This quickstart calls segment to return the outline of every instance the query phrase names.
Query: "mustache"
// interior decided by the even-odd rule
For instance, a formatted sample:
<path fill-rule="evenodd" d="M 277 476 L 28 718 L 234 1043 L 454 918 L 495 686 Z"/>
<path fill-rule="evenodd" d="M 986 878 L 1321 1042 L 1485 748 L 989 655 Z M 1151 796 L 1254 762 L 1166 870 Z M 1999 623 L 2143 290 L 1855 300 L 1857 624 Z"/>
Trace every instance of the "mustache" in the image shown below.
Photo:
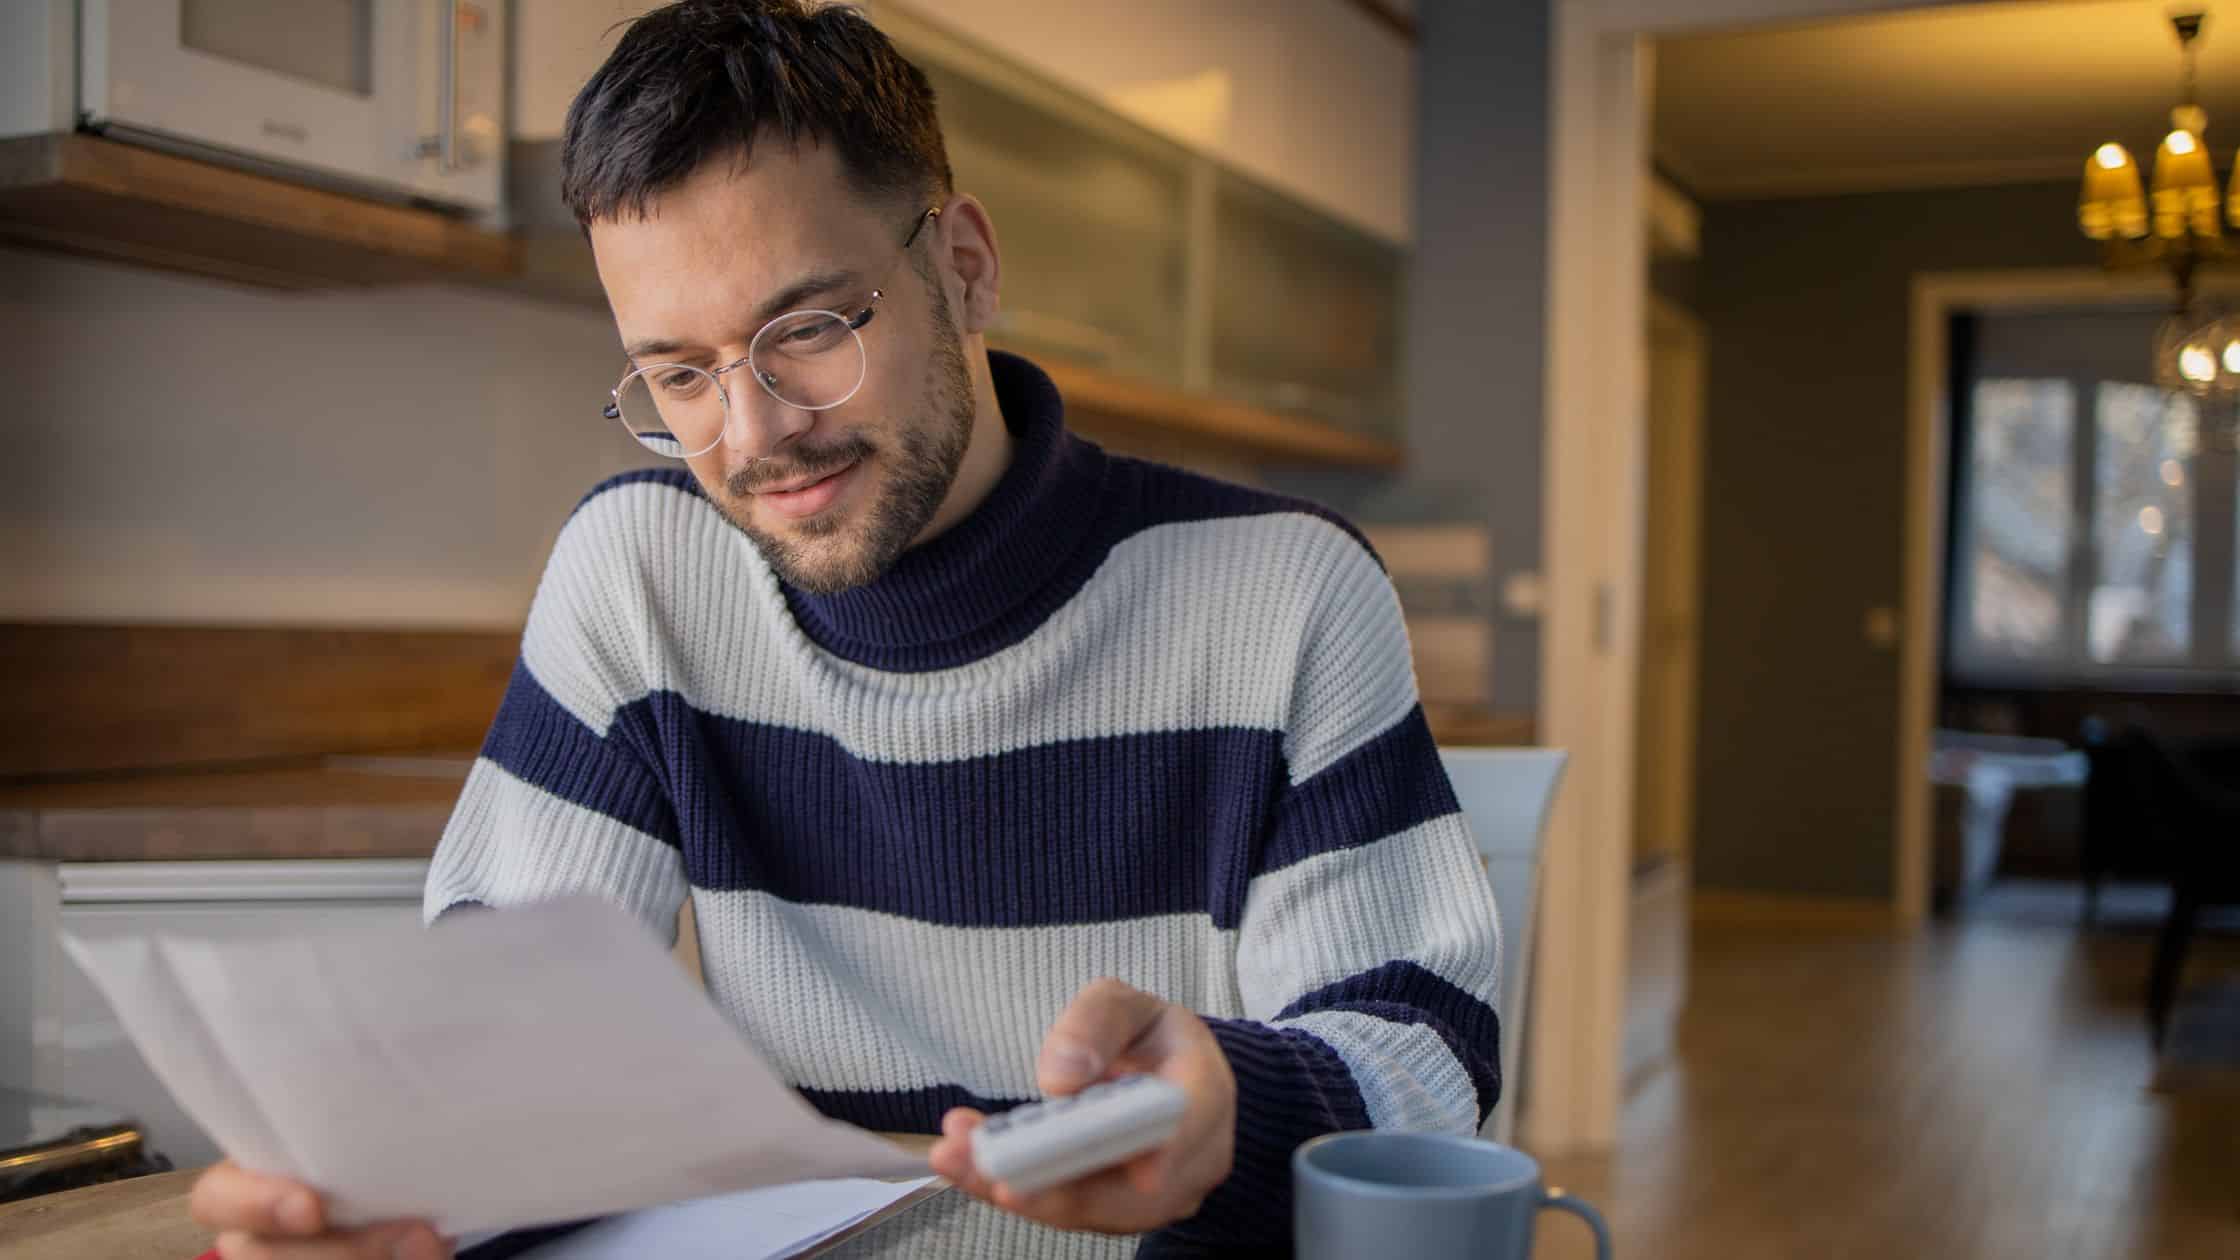
<path fill-rule="evenodd" d="M 815 477 L 830 473 L 871 456 L 876 449 L 871 442 L 859 435 L 852 435 L 830 446 L 815 448 L 791 448 L 781 457 L 759 459 L 727 477 L 726 488 L 733 497 L 746 497 L 768 486 L 804 477 Z"/>

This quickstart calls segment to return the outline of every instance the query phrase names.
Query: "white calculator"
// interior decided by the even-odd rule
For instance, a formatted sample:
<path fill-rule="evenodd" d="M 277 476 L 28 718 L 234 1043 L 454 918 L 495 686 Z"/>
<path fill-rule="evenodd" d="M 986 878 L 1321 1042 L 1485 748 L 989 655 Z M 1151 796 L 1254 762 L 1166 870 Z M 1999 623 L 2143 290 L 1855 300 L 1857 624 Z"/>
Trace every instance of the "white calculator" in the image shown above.
<path fill-rule="evenodd" d="M 1187 1102 L 1182 1088 L 1152 1075 L 1134 1074 L 1093 1085 L 1076 1094 L 1030 1104 L 989 1117 L 972 1134 L 974 1162 L 980 1174 L 1022 1193 L 1033 1193 L 1120 1163 L 1164 1144 L 1174 1135 Z"/>

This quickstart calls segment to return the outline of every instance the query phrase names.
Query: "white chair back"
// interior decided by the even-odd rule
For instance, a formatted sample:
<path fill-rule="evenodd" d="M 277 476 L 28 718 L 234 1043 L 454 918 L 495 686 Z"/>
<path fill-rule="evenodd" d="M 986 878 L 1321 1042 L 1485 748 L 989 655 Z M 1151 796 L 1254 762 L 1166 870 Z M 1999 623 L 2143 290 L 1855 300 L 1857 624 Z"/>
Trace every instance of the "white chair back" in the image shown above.
<path fill-rule="evenodd" d="M 1499 1000 L 1502 1097 L 1481 1130 L 1483 1136 L 1506 1144 L 1513 1140 L 1519 1092 L 1516 1069 L 1524 1039 L 1536 901 L 1542 862 L 1544 822 L 1569 754 L 1559 749 L 1533 748 L 1444 747 L 1440 755 L 1486 866 L 1501 922 L 1503 953 Z"/>

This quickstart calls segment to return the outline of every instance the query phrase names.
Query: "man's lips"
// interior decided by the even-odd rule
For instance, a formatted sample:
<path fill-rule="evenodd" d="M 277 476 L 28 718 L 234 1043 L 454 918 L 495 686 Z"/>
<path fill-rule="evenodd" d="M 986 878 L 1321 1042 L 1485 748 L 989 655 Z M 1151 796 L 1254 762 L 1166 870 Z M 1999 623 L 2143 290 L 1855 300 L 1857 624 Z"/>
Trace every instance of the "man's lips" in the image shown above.
<path fill-rule="evenodd" d="M 827 508 L 852 481 L 861 461 L 854 461 L 832 472 L 800 476 L 753 491 L 755 497 L 767 503 L 782 516 L 798 519 L 809 517 Z"/>
<path fill-rule="evenodd" d="M 783 494 L 805 489 L 846 469 L 842 468 L 796 477 L 783 482 L 758 488 L 754 493 L 761 494 Z"/>

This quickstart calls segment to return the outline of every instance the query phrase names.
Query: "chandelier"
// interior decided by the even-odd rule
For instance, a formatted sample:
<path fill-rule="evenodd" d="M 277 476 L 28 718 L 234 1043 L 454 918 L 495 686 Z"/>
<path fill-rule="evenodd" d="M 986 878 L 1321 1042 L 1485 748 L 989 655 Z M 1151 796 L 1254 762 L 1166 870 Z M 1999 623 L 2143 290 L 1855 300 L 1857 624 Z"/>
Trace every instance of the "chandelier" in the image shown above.
<path fill-rule="evenodd" d="M 2104 264 L 2113 270 L 2152 267 L 2168 270 L 2176 286 L 2176 303 L 2157 336 L 2154 348 L 2156 382 L 2165 389 L 2221 398 L 2240 398 L 2240 317 L 2205 317 L 2195 310 L 2195 276 L 2200 267 L 2240 261 L 2240 252 L 2222 236 L 2227 223 L 2240 228 L 2240 170 L 2236 170 L 2229 197 L 2222 193 L 2203 136 L 2208 120 L 2196 93 L 2195 52 L 2205 14 L 2189 12 L 2171 16 L 2182 57 L 2180 101 L 2170 112 L 2171 127 L 2156 151 L 2151 179 L 2143 189 L 2140 169 L 2124 146 L 2113 141 L 2101 144 L 2086 161 L 2078 211 L 2079 226 L 2086 236 L 2100 243 Z"/>

